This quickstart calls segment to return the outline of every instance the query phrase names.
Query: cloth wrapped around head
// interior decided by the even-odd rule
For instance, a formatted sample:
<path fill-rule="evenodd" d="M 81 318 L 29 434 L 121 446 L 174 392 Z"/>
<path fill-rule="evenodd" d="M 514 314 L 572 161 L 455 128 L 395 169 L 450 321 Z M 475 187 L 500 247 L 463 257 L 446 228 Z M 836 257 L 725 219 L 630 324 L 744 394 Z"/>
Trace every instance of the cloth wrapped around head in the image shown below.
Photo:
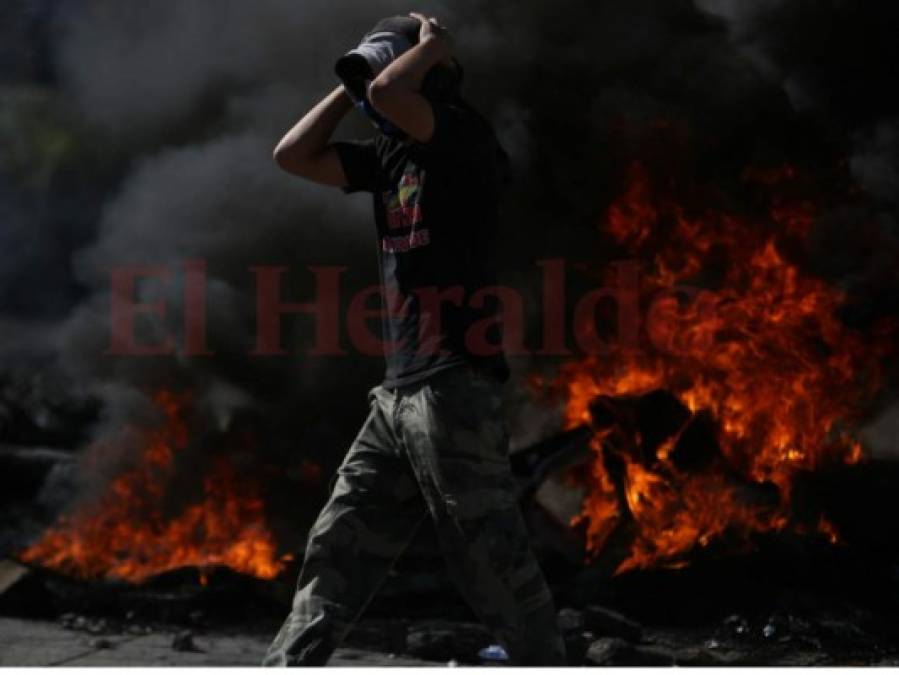
<path fill-rule="evenodd" d="M 340 58 L 335 67 L 336 74 L 357 106 L 369 117 L 376 126 L 389 135 L 400 135 L 397 129 L 374 110 L 367 98 L 366 82 L 373 80 L 392 62 L 419 42 L 421 24 L 418 19 L 407 16 L 395 16 L 380 20 L 363 38 L 360 45 Z M 462 78 L 462 67 L 455 60 L 452 68 L 439 63 L 429 71 L 422 86 L 422 94 L 432 99 L 450 98 L 458 93 Z"/>
<path fill-rule="evenodd" d="M 390 63 L 418 43 L 421 24 L 417 19 L 411 17 L 396 16 L 379 21 L 373 29 L 365 35 L 359 46 L 349 52 L 338 60 L 336 67 L 337 74 L 352 97 L 357 100 L 365 98 L 365 81 L 375 79 Z"/>

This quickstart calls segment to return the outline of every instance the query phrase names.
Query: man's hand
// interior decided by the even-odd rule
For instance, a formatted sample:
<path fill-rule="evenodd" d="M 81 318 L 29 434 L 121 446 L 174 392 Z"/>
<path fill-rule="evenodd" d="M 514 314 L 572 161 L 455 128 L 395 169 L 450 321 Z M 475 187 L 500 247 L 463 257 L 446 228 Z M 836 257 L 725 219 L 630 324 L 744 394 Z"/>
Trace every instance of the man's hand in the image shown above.
<path fill-rule="evenodd" d="M 430 40 L 436 41 L 444 52 L 444 55 L 441 61 L 449 61 L 452 55 L 453 47 L 453 40 L 451 35 L 447 29 L 434 17 L 427 17 L 426 15 L 416 12 L 410 12 L 410 16 L 417 19 L 421 22 L 421 27 L 419 35 L 419 42 L 423 43 Z"/>

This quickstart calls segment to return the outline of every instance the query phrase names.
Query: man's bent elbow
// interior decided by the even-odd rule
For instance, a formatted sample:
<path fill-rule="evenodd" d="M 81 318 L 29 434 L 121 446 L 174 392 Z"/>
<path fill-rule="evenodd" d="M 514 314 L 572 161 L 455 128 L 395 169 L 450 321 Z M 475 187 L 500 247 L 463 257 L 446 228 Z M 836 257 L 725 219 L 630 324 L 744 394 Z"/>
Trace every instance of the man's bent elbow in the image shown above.
<path fill-rule="evenodd" d="M 283 152 L 279 145 L 272 151 L 272 158 L 283 170 Z"/>
<path fill-rule="evenodd" d="M 305 159 L 289 146 L 279 144 L 273 151 L 273 159 L 281 169 L 289 173 L 302 176 L 307 172 L 307 168 L 311 160 Z"/>
<path fill-rule="evenodd" d="M 391 109 L 396 98 L 396 86 L 392 82 L 376 79 L 369 85 L 368 92 L 368 97 L 369 101 L 376 111 L 383 115 Z"/>

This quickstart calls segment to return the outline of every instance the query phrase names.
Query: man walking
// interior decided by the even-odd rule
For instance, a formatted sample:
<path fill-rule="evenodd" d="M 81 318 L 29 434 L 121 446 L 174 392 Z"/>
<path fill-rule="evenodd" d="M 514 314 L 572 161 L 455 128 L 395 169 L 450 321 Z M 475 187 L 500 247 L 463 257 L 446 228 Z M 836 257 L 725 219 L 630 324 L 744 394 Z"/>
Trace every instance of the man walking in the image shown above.
<path fill-rule="evenodd" d="M 508 376 L 495 309 L 489 302 L 495 281 L 497 205 L 506 159 L 489 124 L 460 97 L 461 68 L 453 57 L 450 35 L 435 19 L 416 14 L 382 20 L 360 45 L 337 64 L 343 84 L 307 113 L 278 145 L 274 157 L 287 172 L 348 191 L 373 192 L 384 303 L 382 330 L 387 367 L 384 382 L 369 392 L 370 414 L 341 464 L 329 498 L 310 532 L 292 610 L 266 654 L 265 665 L 323 665 L 352 627 L 426 517 L 432 519 L 451 574 L 461 593 L 517 665 L 562 665 L 566 660 L 552 599 L 532 551 L 517 502 L 508 459 L 508 440 L 502 413 L 502 383 Z M 355 103 L 382 132 L 368 141 L 332 142 L 334 130 Z"/>

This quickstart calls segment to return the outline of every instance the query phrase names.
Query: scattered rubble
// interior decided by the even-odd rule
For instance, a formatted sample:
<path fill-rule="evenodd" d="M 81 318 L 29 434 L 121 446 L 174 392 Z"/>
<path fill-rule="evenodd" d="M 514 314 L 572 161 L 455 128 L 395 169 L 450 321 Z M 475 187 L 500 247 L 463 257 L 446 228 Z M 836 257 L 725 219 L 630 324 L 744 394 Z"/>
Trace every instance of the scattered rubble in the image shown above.
<path fill-rule="evenodd" d="M 586 665 L 605 666 L 670 666 L 675 664 L 673 656 L 664 650 L 657 647 L 632 644 L 624 639 L 613 637 L 604 637 L 593 642 L 587 650 L 585 657 Z"/>
<path fill-rule="evenodd" d="M 638 642 L 642 639 L 643 629 L 639 624 L 619 613 L 604 607 L 592 605 L 583 609 L 584 621 L 587 628 L 600 635 L 620 638 L 632 642 Z"/>
<path fill-rule="evenodd" d="M 480 623 L 454 622 L 435 620 L 416 622 L 410 626 L 406 640 L 406 653 L 422 659 L 437 661 L 448 661 L 454 659 L 460 663 L 471 664 L 479 663 L 479 651 L 494 641 L 493 636 Z"/>
<path fill-rule="evenodd" d="M 181 631 L 175 635 L 172 641 L 172 649 L 176 651 L 185 652 L 202 652 L 203 650 L 198 647 L 195 642 L 193 633 L 190 631 Z"/>

